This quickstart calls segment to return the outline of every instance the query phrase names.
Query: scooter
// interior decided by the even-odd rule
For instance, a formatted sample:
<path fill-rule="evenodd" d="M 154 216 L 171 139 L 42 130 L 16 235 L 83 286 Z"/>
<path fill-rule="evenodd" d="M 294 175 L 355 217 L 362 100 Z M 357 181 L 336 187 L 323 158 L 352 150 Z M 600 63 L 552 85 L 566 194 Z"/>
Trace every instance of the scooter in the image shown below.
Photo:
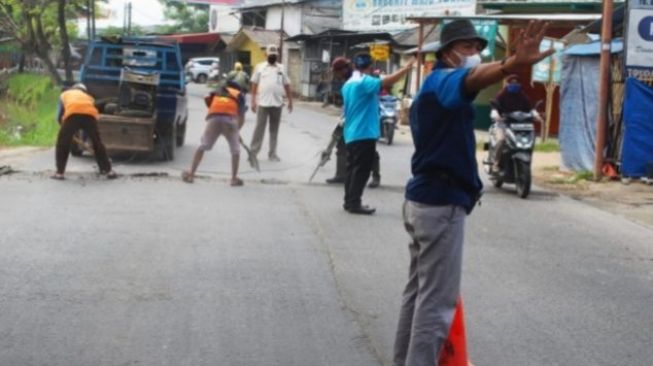
<path fill-rule="evenodd" d="M 489 155 L 484 162 L 485 170 L 495 188 L 501 188 L 504 183 L 514 183 L 519 197 L 524 199 L 530 194 L 532 181 L 531 172 L 531 165 L 536 136 L 534 123 L 538 118 L 536 110 L 527 113 L 519 111 L 500 116 L 496 111 L 497 107 L 496 102 L 492 101 L 491 106 L 496 109 L 492 111 L 493 124 L 489 130 L 489 142 L 484 145 Z M 496 148 L 497 150 L 496 125 L 500 117 L 506 126 L 505 133 L 505 140 L 499 154 L 498 170 L 493 167 Z"/>
<path fill-rule="evenodd" d="M 397 115 L 397 107 L 398 99 L 391 95 L 380 96 L 380 124 L 381 138 L 385 140 L 388 145 L 392 144 L 397 123 L 398 116 Z"/>

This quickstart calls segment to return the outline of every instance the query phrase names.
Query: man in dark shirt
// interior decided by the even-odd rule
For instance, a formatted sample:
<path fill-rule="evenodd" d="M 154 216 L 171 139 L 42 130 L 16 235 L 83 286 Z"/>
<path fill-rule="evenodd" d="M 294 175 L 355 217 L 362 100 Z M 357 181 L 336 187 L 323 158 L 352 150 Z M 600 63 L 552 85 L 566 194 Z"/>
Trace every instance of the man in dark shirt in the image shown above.
<path fill-rule="evenodd" d="M 412 106 L 410 122 L 415 148 L 412 160 L 412 177 L 406 186 L 406 200 L 403 213 L 405 226 L 412 239 L 409 248 L 411 257 L 409 279 L 404 292 L 394 351 L 394 364 L 398 366 L 433 366 L 449 332 L 460 290 L 464 221 L 475 205 L 482 188 L 475 157 L 474 110 L 472 103 L 479 91 L 497 82 L 523 67 L 529 67 L 551 54 L 552 51 L 540 52 L 539 46 L 547 27 L 543 22 L 531 22 L 516 42 L 514 54 L 503 61 L 481 64 L 480 52 L 486 47 L 487 41 L 479 36 L 469 20 L 456 20 L 443 26 L 437 53 L 438 61 L 433 71 L 426 79 Z"/>

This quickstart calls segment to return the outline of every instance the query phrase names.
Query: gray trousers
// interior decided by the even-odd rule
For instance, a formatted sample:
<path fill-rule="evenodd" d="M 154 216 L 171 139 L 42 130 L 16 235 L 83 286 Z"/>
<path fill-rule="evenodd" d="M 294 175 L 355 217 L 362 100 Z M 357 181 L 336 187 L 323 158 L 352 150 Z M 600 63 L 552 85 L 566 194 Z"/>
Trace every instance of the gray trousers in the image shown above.
<path fill-rule="evenodd" d="M 269 156 L 276 156 L 277 143 L 278 139 L 278 133 L 280 124 L 282 107 L 266 107 L 258 106 L 257 113 L 257 121 L 250 147 L 253 155 L 255 156 L 260 152 L 262 145 L 266 127 L 269 118 L 270 143 L 269 146 Z"/>
<path fill-rule="evenodd" d="M 404 291 L 394 349 L 394 366 L 436 366 L 439 352 L 449 332 L 455 311 L 456 302 L 460 292 L 464 228 L 466 212 L 463 207 L 454 205 L 442 206 L 432 206 L 406 200 L 403 211 L 405 227 L 411 238 L 409 279 Z"/>

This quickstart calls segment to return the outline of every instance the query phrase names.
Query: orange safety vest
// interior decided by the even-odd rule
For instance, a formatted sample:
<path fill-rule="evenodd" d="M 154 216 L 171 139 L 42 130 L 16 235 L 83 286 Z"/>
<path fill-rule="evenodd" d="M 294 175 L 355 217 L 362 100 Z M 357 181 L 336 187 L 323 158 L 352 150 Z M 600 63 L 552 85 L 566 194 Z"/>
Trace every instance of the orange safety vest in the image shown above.
<path fill-rule="evenodd" d="M 96 107 L 94 98 L 88 94 L 80 90 L 74 89 L 62 92 L 61 99 L 64 109 L 64 114 L 62 120 L 65 121 L 72 115 L 85 115 L 90 116 L 97 120 L 99 115 L 99 113 Z"/>
<path fill-rule="evenodd" d="M 225 114 L 233 116 L 238 116 L 238 103 L 237 101 L 240 94 L 238 90 L 231 88 L 226 88 L 230 96 L 213 95 L 213 97 L 210 103 L 208 113 L 209 115 L 214 114 Z"/>

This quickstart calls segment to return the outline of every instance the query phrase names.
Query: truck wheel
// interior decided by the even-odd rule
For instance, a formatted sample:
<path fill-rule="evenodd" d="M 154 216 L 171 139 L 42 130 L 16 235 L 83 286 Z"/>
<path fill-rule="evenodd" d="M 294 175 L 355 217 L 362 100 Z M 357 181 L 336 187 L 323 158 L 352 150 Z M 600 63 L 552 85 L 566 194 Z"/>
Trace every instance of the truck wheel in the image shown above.
<path fill-rule="evenodd" d="M 72 142 L 70 150 L 71 155 L 77 157 L 81 157 L 83 154 L 83 150 L 76 142 Z"/>
<path fill-rule="evenodd" d="M 203 84 L 207 82 L 208 76 L 205 74 L 199 74 L 196 79 L 197 82 L 201 84 Z"/>
<path fill-rule="evenodd" d="M 80 157 L 82 156 L 84 151 L 82 147 L 76 142 L 73 140 L 71 143 L 70 154 L 76 157 Z M 82 134 L 79 130 L 76 134 L 75 132 L 75 137 L 83 141 L 84 137 L 83 132 Z"/>
<path fill-rule="evenodd" d="M 163 161 L 173 161 L 174 157 L 176 139 L 175 128 L 167 128 L 160 132 L 157 137 L 157 146 L 158 154 L 159 158 Z"/>
<path fill-rule="evenodd" d="M 181 124 L 177 126 L 176 141 L 176 147 L 180 147 L 184 145 L 186 132 L 187 120 L 186 120 Z"/>

